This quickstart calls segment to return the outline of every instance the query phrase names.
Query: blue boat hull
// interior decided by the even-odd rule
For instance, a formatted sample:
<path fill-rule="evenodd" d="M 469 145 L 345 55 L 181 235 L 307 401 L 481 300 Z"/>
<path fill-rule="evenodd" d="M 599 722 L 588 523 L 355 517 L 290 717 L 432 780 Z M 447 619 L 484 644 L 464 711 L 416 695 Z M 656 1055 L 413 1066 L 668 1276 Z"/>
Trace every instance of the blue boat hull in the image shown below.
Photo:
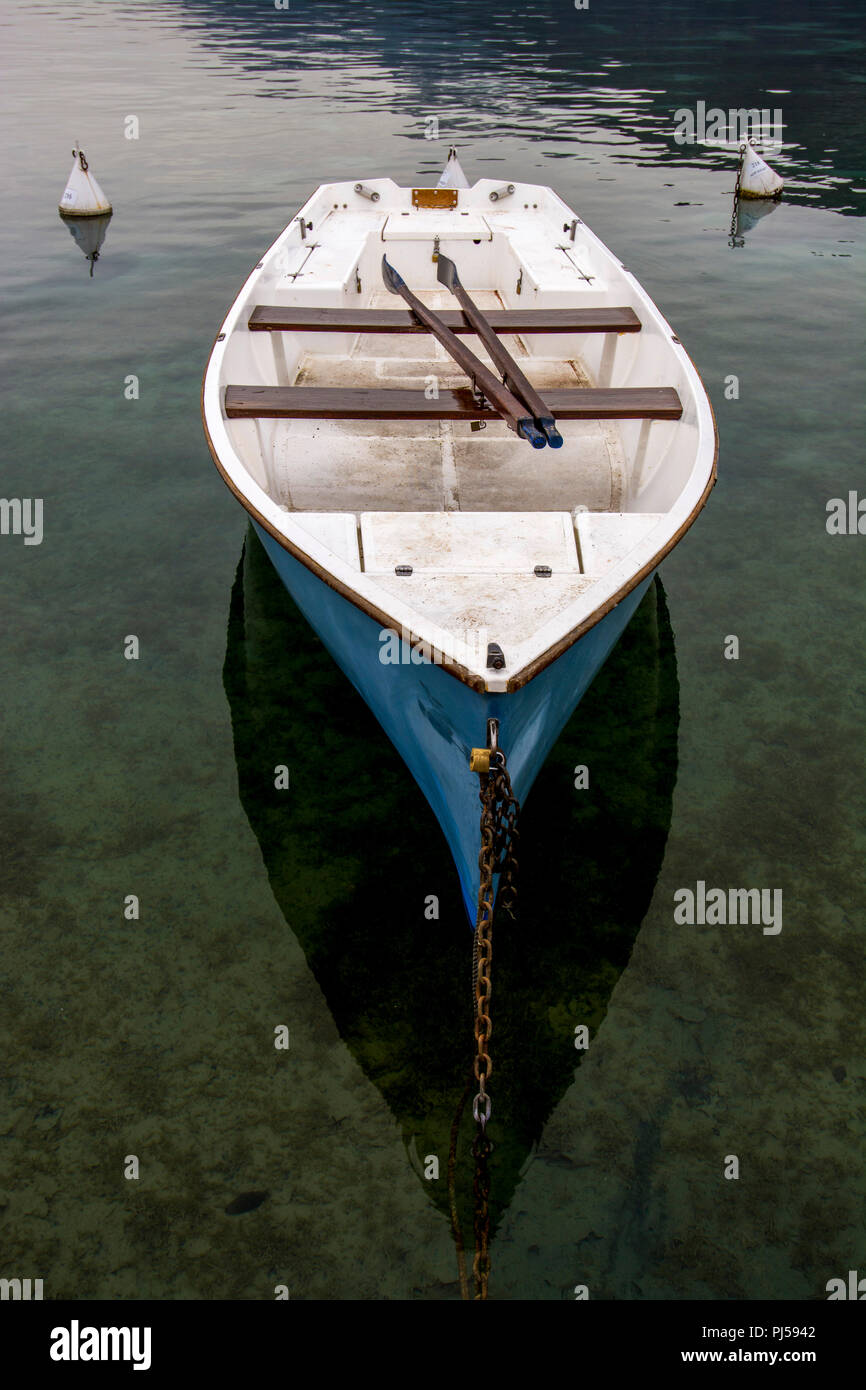
<path fill-rule="evenodd" d="M 495 694 L 476 692 L 434 663 L 412 664 L 406 644 L 399 664 L 384 663 L 380 625 L 310 572 L 254 521 L 255 530 L 287 590 L 328 651 L 364 699 L 403 758 L 431 806 L 446 837 L 456 865 L 468 918 L 474 926 L 479 883 L 480 813 L 478 776 L 469 770 L 469 749 L 486 743 L 486 719 L 499 719 L 499 744 L 505 753 L 515 795 L 523 803 L 558 735 L 629 622 L 652 579 L 651 574 L 599 622 L 535 678 L 513 693 Z"/>

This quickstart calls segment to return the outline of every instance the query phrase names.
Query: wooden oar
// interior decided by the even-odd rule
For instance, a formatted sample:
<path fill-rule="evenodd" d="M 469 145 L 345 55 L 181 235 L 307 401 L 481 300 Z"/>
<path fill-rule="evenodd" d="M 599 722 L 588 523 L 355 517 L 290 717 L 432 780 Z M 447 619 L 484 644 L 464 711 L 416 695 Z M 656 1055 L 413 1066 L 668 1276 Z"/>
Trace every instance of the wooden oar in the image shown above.
<path fill-rule="evenodd" d="M 460 282 L 455 263 L 440 252 L 438 256 L 437 272 L 439 281 L 453 293 L 460 304 L 466 317 L 484 344 L 492 360 L 503 374 L 505 384 L 531 413 L 538 428 L 542 431 L 551 447 L 561 447 L 563 440 L 556 428 L 553 413 L 507 350 L 485 317 Z"/>
<path fill-rule="evenodd" d="M 442 344 L 457 364 L 467 373 L 474 385 L 498 412 L 506 424 L 520 437 L 527 438 L 534 448 L 543 448 L 548 440 L 527 414 L 525 406 L 475 355 L 439 318 L 437 314 L 426 306 L 411 291 L 398 273 L 383 255 L 382 264 L 383 280 L 389 291 L 402 297 L 419 320 Z"/>

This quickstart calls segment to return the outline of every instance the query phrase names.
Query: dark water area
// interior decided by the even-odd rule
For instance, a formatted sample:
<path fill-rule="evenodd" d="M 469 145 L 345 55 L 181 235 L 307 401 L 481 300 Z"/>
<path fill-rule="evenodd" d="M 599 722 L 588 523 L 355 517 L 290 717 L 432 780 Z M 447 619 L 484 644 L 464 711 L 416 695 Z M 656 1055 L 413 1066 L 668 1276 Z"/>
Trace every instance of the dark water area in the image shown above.
<path fill-rule="evenodd" d="M 455 142 L 470 179 L 493 174 L 551 184 L 636 273 L 689 349 L 713 401 L 720 434 L 719 484 L 559 741 L 524 808 L 520 918 L 497 931 L 493 1299 L 571 1299 L 576 1284 L 611 1299 L 824 1299 L 827 1281 L 863 1264 L 863 537 L 827 533 L 827 502 L 863 488 L 863 22 L 854 4 L 514 4 L 220 3 L 9 3 L 1 18 L 7 75 L 0 102 L 15 174 L 2 230 L 2 497 L 44 499 L 42 544 L 0 534 L 0 942 L 0 1276 L 44 1278 L 47 1298 L 270 1299 L 279 1282 L 297 1299 L 459 1299 L 444 1175 L 452 1117 L 470 1058 L 469 942 L 455 875 L 432 814 L 386 738 L 294 609 L 208 458 L 197 399 L 211 339 L 243 279 L 312 188 L 328 179 L 389 175 L 402 184 L 431 180 Z M 782 110 L 782 147 L 766 156 L 787 181 L 782 201 L 731 224 L 736 148 L 676 142 L 677 110 L 706 107 Z M 783 890 L 783 929 L 675 923 L 674 894 L 699 882 Z M 56 214 L 77 140 L 115 208 L 95 262 Z M 471 1175 L 461 1139 L 459 1205 L 466 1225 Z M 276 764 L 291 765 L 291 792 L 273 790 Z M 128 634 L 140 639 L 139 660 L 123 659 Z M 739 1157 L 740 1179 L 723 1177 L 727 1155 Z M 580 764 L 592 769 L 588 791 L 573 785 Z"/>
<path fill-rule="evenodd" d="M 325 996 L 341 1036 L 398 1121 L 415 1167 L 449 1132 L 473 1047 L 465 934 L 437 930 L 436 921 L 458 922 L 462 904 L 449 852 L 435 820 L 366 706 L 322 648 L 288 596 L 251 529 L 233 589 L 224 678 L 231 709 L 241 799 L 259 844 L 273 892 Z M 520 817 L 520 924 L 496 933 L 496 993 L 507 1005 L 497 1020 L 496 1067 L 507 1079 L 497 1100 L 497 1144 L 492 1164 L 494 1213 L 502 1214 L 550 1113 L 573 1080 L 575 1057 L 563 1044 L 579 1019 L 595 1034 L 651 899 L 667 836 L 675 778 L 678 699 L 675 650 L 661 583 L 657 580 L 605 668 L 558 741 Z M 263 795 L 262 767 L 277 765 L 285 749 L 292 749 L 291 775 L 297 796 L 290 811 L 277 789 Z M 421 883 L 436 899 L 440 918 L 407 935 L 406 909 Z M 605 795 L 585 798 L 575 807 L 574 770 L 589 765 Z M 311 899 L 307 881 L 312 865 L 319 868 L 318 892 Z M 447 1212 L 447 1192 L 437 1183 L 429 1194 Z M 462 1163 L 472 1172 L 471 1155 L 461 1149 Z M 627 823 L 619 811 L 625 800 L 631 809 Z M 462 1222 L 471 1231 L 471 1208 Z"/>
<path fill-rule="evenodd" d="M 684 150 L 675 140 L 672 112 L 702 102 L 709 108 L 781 110 L 786 134 L 780 169 L 788 180 L 788 195 L 855 213 L 863 212 L 863 17 L 854 5 L 801 3 L 744 4 L 742 0 L 723 0 L 710 11 L 683 0 L 646 5 L 614 0 L 592 15 L 569 4 L 534 3 L 486 8 L 468 0 L 445 7 L 400 1 L 379 7 L 329 0 L 315 5 L 315 32 L 307 45 L 311 7 L 298 5 L 285 12 L 286 29 L 274 25 L 258 0 L 238 4 L 188 0 L 182 7 L 204 47 L 220 54 L 228 44 L 260 95 L 284 100 L 297 94 L 304 71 L 366 64 L 395 76 L 397 89 L 384 95 L 383 109 L 393 110 L 394 95 L 408 115 L 441 113 L 456 140 L 510 135 L 541 143 L 543 158 L 575 160 L 575 144 L 605 146 L 626 165 L 683 164 Z M 691 148 L 692 167 L 714 163 L 711 149 Z M 487 150 L 478 163 L 504 162 L 508 156 Z M 439 174 L 435 158 L 426 167 Z"/>

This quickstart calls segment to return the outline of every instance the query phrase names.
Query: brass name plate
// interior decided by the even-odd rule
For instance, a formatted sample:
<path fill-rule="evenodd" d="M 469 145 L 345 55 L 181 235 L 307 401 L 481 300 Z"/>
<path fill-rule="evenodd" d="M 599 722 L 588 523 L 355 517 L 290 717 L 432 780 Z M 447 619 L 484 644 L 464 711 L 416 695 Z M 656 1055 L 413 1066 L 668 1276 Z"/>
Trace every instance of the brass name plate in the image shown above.
<path fill-rule="evenodd" d="M 458 203 L 458 190 L 443 188 L 412 188 L 412 205 L 416 208 L 439 209 L 454 209 Z"/>

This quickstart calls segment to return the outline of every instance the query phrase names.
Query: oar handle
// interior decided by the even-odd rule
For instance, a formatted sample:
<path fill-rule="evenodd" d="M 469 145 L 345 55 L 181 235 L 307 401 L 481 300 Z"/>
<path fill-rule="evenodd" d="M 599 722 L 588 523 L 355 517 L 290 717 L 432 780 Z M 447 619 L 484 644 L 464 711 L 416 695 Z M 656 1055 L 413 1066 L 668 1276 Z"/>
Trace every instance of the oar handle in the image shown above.
<path fill-rule="evenodd" d="M 546 444 L 550 442 L 546 433 L 539 430 L 535 421 L 528 419 L 521 419 L 519 422 L 518 433 L 528 440 L 534 448 L 544 448 Z"/>
<path fill-rule="evenodd" d="M 550 416 L 544 416 L 536 418 L 536 423 L 545 436 L 549 447 L 556 448 L 562 447 L 563 439 L 556 427 L 554 417 Z"/>

